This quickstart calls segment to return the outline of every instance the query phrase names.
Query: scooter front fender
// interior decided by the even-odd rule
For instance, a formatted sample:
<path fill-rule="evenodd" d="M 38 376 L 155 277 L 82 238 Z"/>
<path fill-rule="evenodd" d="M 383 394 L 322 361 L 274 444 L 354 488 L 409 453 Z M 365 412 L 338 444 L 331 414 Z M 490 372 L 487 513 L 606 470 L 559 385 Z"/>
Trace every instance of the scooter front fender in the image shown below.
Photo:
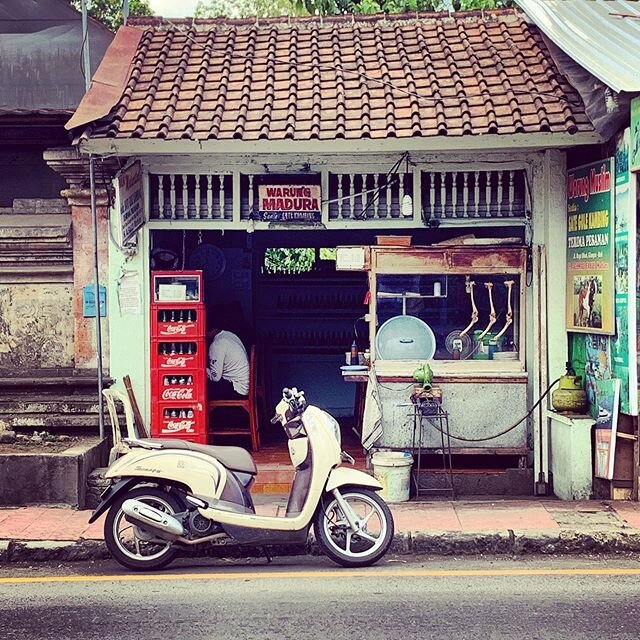
<path fill-rule="evenodd" d="M 326 485 L 326 491 L 330 492 L 334 489 L 346 485 L 367 487 L 376 490 L 382 490 L 383 486 L 376 478 L 362 471 L 347 467 L 338 467 L 331 470 Z"/>

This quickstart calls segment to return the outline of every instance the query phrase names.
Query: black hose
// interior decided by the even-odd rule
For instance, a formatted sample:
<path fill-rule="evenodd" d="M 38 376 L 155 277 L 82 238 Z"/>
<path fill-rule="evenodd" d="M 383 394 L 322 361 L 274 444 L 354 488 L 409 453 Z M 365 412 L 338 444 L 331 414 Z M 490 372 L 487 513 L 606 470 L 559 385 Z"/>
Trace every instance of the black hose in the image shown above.
<path fill-rule="evenodd" d="M 525 416 L 506 429 L 492 436 L 480 438 L 467 438 L 451 434 L 444 431 L 430 420 L 429 421 L 436 430 L 448 437 L 457 440 L 465 442 L 479 442 L 491 440 L 500 437 L 513 430 L 529 417 L 551 390 L 560 380 L 560 377 L 552 382 L 541 396 L 531 408 Z M 429 416 L 420 416 L 425 418 L 429 419 Z"/>

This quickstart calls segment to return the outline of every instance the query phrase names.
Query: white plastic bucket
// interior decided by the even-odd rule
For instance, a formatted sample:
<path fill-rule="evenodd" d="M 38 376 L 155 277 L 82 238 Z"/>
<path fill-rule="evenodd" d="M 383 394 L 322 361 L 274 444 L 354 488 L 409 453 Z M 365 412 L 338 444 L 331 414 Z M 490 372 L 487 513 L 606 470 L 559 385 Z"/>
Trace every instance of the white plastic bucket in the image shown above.
<path fill-rule="evenodd" d="M 413 456 L 408 452 L 389 452 L 381 451 L 373 454 L 372 459 L 374 476 L 382 483 L 383 488 L 380 494 L 383 499 L 388 502 L 403 502 L 409 500 L 410 490 L 410 478 L 411 468 L 413 464 Z"/>

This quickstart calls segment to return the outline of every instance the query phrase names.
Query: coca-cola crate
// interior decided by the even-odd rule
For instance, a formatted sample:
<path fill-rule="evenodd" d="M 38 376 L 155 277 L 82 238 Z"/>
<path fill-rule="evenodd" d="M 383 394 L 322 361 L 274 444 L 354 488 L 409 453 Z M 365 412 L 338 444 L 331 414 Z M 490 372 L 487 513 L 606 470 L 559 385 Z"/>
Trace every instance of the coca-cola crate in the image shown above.
<path fill-rule="evenodd" d="M 169 309 L 158 305 L 152 305 L 152 337 L 160 339 L 164 338 L 168 339 L 195 338 L 205 337 L 205 320 L 204 305 L 199 305 L 188 308 Z"/>
<path fill-rule="evenodd" d="M 174 371 L 172 372 L 155 370 L 152 376 L 152 396 L 155 401 L 164 402 L 203 402 L 206 397 L 206 391 L 204 373 L 202 370 L 196 370 Z"/>
<path fill-rule="evenodd" d="M 206 424 L 204 406 L 203 402 L 156 402 L 154 409 L 154 418 L 152 422 L 152 437 L 163 437 L 172 436 L 187 439 L 197 436 L 206 435 Z"/>
<path fill-rule="evenodd" d="M 194 443 L 201 444 L 208 444 L 208 440 L 207 433 L 204 431 L 200 432 L 187 434 L 179 432 L 173 433 L 169 433 L 157 434 L 152 437 L 155 437 L 164 439 L 187 440 Z"/>
<path fill-rule="evenodd" d="M 154 339 L 152 342 L 152 367 L 161 370 L 180 370 L 195 369 L 204 370 L 206 364 L 205 347 L 205 343 L 203 339 L 186 340 L 160 340 Z"/>

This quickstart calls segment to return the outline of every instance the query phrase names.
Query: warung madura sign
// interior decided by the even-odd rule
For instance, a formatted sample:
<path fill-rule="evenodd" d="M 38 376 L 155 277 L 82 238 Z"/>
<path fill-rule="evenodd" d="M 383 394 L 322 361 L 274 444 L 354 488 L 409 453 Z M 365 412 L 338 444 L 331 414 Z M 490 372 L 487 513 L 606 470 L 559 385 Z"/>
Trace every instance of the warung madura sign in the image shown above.
<path fill-rule="evenodd" d="M 598 162 L 576 168 L 569 171 L 567 190 L 567 254 L 566 319 L 567 331 L 607 334 L 615 333 L 614 320 L 614 269 L 613 198 L 614 190 L 613 157 Z"/>
<path fill-rule="evenodd" d="M 261 221 L 294 221 L 317 222 L 321 221 L 321 187 L 317 185 L 260 185 L 258 189 L 259 202 L 258 211 Z"/>

